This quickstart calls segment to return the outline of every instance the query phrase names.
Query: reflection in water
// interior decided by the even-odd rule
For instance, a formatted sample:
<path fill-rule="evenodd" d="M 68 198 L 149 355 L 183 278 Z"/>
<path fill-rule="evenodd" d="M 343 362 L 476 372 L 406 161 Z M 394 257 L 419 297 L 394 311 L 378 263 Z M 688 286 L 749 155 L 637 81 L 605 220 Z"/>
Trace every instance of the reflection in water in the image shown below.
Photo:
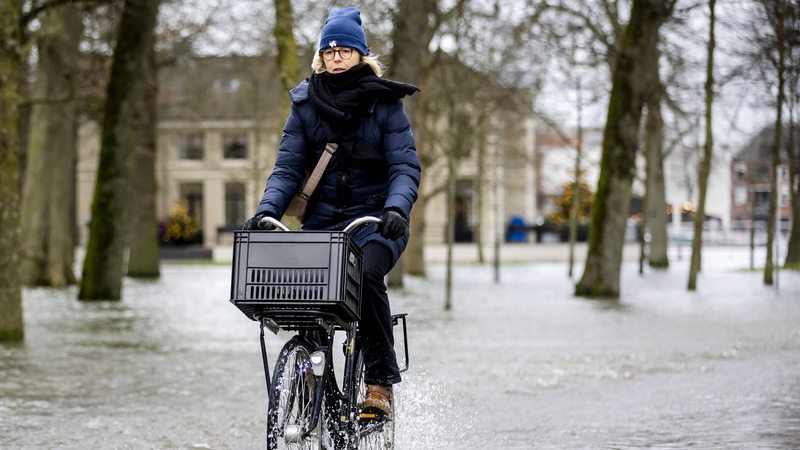
<path fill-rule="evenodd" d="M 731 271 L 747 265 L 747 254 L 727 249 L 707 253 L 698 293 L 685 292 L 686 263 L 677 261 L 669 271 L 638 274 L 636 266 L 624 266 L 623 299 L 616 303 L 573 298 L 563 264 L 516 265 L 503 268 L 501 283 L 496 285 L 490 266 L 457 266 L 453 311 L 443 311 L 443 267 L 431 266 L 428 279 L 409 278 L 403 291 L 392 292 L 394 310 L 409 312 L 411 367 L 396 391 L 398 404 L 397 449 L 482 448 L 793 448 L 800 439 L 800 274 L 781 271 L 780 290 L 762 286 L 760 273 Z M 225 266 L 165 266 L 159 282 L 126 281 L 123 302 L 77 302 L 74 290 L 29 289 L 24 293 L 27 340 L 21 344 L 0 344 L 0 448 L 263 448 L 266 394 L 258 344 L 258 327 L 227 302 L 230 270 Z M 269 337 L 271 359 L 288 336 Z"/>

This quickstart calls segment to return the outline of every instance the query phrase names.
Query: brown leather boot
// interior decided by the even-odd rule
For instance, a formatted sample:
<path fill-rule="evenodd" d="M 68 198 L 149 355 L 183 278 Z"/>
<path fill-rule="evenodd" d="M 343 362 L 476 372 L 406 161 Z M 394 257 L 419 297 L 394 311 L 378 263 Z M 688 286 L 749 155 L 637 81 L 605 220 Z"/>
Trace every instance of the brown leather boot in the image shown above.
<path fill-rule="evenodd" d="M 391 404 L 392 392 L 392 385 L 376 385 L 366 384 L 366 394 L 364 402 L 362 406 L 362 412 L 368 414 L 380 413 L 384 415 L 390 415 L 392 408 Z"/>

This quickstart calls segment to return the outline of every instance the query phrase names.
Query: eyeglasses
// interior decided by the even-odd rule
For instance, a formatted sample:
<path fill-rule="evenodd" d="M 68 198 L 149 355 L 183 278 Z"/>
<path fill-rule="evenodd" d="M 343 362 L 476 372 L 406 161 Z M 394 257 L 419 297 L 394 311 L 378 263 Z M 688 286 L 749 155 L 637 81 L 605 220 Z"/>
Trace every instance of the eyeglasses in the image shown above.
<path fill-rule="evenodd" d="M 349 59 L 352 55 L 354 50 L 350 48 L 341 48 L 337 50 L 333 49 L 325 49 L 320 52 L 321 55 L 324 59 L 329 61 L 334 59 L 336 53 L 338 52 L 340 57 L 345 60 Z"/>

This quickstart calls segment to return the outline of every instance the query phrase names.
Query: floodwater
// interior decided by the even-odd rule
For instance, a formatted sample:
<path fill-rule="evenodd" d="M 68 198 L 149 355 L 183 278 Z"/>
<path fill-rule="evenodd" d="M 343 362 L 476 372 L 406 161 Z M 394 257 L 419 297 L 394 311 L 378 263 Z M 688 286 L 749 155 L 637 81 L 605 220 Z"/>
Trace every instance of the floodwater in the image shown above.
<path fill-rule="evenodd" d="M 397 449 L 577 449 L 688 448 L 713 449 L 800 448 L 800 272 L 780 271 L 777 288 L 762 286 L 762 273 L 743 270 L 750 263 L 747 251 L 736 248 L 705 249 L 704 270 L 695 293 L 686 292 L 687 262 L 675 259 L 669 271 L 640 274 L 633 263 L 624 264 L 620 303 L 573 298 L 565 264 L 546 263 L 505 265 L 496 284 L 491 265 L 460 265 L 455 268 L 456 285 L 452 311 L 443 311 L 443 266 L 431 265 L 428 278 L 408 278 L 404 290 L 390 292 L 395 312 L 408 312 L 411 366 L 397 390 Z M 24 292 L 26 338 L 23 344 L 0 344 L 0 448 L 197 449 L 264 449 L 266 392 L 256 326 L 229 303 L 230 269 L 224 265 L 186 265 L 164 264 L 161 279 L 153 282 L 126 280 L 123 302 L 78 303 L 75 290 L 30 289 Z M 269 336 L 270 352 L 276 352 L 286 335 Z"/>

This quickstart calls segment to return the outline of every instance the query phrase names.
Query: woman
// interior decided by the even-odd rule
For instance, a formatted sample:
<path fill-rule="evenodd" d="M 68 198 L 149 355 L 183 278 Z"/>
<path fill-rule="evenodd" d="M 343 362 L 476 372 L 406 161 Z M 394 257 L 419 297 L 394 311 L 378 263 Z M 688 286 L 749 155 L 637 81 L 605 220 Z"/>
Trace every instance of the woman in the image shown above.
<path fill-rule="evenodd" d="M 257 229 L 263 216 L 281 218 L 292 198 L 300 189 L 306 174 L 314 168 L 328 142 L 339 145 L 309 201 L 303 224 L 304 229 L 341 229 L 356 218 L 367 215 L 382 218 L 382 223 L 376 227 L 363 227 L 353 236 L 364 252 L 364 273 L 360 324 L 365 347 L 365 379 L 367 394 L 363 407 L 366 412 L 390 413 L 392 385 L 401 381 L 394 348 L 390 307 L 384 278 L 405 249 L 409 236 L 407 224 L 412 206 L 416 200 L 421 170 L 409 121 L 403 109 L 401 99 L 419 90 L 413 86 L 381 78 L 382 68 L 376 57 L 370 55 L 361 23 L 360 12 L 356 7 L 333 10 L 322 28 L 318 51 L 312 63 L 313 74 L 289 92 L 293 106 L 284 128 L 275 167 L 267 182 L 264 194 L 254 217 L 245 222 L 245 229 Z"/>

